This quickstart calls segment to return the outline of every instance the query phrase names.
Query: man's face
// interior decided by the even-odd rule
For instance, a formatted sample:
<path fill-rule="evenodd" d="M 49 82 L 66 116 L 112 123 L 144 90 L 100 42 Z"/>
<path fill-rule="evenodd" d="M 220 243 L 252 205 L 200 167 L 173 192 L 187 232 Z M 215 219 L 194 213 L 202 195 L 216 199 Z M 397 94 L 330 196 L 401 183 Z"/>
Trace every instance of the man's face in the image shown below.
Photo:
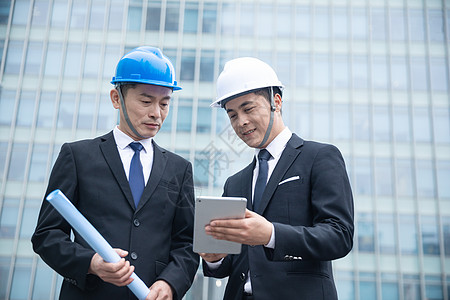
<path fill-rule="evenodd" d="M 161 127 L 169 112 L 169 105 L 172 93 L 172 89 L 160 86 L 145 84 L 137 84 L 135 88 L 130 88 L 124 96 L 124 100 L 130 122 L 139 134 L 145 138 L 154 137 Z M 141 138 L 135 135 L 126 122 L 118 95 L 117 89 L 113 89 L 111 92 L 111 97 L 114 107 L 120 109 L 120 118 L 119 129 L 124 132 L 135 140 L 140 140 Z"/>
<path fill-rule="evenodd" d="M 270 104 L 266 98 L 261 95 L 257 95 L 252 92 L 229 101 L 224 105 L 232 126 L 237 135 L 250 147 L 255 148 L 259 146 L 264 137 L 270 121 Z M 279 129 L 283 127 L 278 107 L 275 113 L 273 126 L 268 141 L 260 147 L 266 147 L 281 130 Z M 281 104 L 281 97 L 280 99 L 280 106 Z"/>

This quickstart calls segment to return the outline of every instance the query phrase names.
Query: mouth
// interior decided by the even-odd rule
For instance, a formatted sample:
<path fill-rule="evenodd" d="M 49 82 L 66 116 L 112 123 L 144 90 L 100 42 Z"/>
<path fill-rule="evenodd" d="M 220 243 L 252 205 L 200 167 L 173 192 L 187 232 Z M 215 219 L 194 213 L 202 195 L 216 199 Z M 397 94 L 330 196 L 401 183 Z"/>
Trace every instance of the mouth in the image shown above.
<path fill-rule="evenodd" d="M 145 126 L 152 128 L 157 128 L 159 127 L 159 123 L 144 123 Z"/>
<path fill-rule="evenodd" d="M 245 132 L 241 133 L 245 136 L 248 135 L 256 131 L 256 129 L 253 129 L 249 130 Z"/>

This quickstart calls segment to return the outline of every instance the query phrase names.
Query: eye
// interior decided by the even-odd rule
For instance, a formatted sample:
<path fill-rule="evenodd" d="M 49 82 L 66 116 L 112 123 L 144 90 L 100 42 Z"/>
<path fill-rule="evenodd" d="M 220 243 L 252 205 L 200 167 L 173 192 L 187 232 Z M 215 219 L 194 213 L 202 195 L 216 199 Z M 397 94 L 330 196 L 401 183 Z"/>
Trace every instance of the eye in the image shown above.
<path fill-rule="evenodd" d="M 245 108 L 244 110 L 246 113 L 251 112 L 251 110 L 255 107 L 247 107 L 249 108 Z"/>

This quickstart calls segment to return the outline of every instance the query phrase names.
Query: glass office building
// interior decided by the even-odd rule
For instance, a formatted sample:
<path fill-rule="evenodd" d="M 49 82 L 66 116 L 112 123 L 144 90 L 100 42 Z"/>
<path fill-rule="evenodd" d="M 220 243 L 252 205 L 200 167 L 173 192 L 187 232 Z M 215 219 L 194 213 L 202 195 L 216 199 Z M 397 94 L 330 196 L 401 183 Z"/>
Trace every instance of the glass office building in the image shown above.
<path fill-rule="evenodd" d="M 356 227 L 353 250 L 348 256 L 333 263 L 340 300 L 450 299 L 450 83 L 449 78 L 450 2 L 446 0 L 202 0 L 198 1 L 110 0 L 0 0 L 0 299 L 57 299 L 61 279 L 32 252 L 30 240 L 51 169 L 62 143 L 104 134 L 117 124 L 118 116 L 109 99 L 110 82 L 117 61 L 123 53 L 139 45 L 159 46 L 174 62 L 182 91 L 175 94 L 170 113 L 156 139 L 160 145 L 181 155 L 193 163 L 196 195 L 220 195 L 226 178 L 250 162 L 253 152 L 235 136 L 223 110 L 208 108 L 215 94 L 214 82 L 226 60 L 240 56 L 256 56 L 272 65 L 285 85 L 283 116 L 289 128 L 304 138 L 336 144 L 344 155 L 354 194 Z M 185 299 L 221 300 L 226 281 L 204 278 L 200 269 L 193 285 Z"/>

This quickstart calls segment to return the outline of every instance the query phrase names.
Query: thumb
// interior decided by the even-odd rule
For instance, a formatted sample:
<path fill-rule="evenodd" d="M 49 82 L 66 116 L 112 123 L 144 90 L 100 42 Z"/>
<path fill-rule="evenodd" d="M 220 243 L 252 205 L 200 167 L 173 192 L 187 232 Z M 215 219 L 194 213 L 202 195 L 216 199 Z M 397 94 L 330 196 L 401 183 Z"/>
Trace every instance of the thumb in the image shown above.
<path fill-rule="evenodd" d="M 113 249 L 115 250 L 117 254 L 119 254 L 120 257 L 126 257 L 128 255 L 128 251 L 126 251 L 121 249 L 115 248 L 117 249 Z"/>

